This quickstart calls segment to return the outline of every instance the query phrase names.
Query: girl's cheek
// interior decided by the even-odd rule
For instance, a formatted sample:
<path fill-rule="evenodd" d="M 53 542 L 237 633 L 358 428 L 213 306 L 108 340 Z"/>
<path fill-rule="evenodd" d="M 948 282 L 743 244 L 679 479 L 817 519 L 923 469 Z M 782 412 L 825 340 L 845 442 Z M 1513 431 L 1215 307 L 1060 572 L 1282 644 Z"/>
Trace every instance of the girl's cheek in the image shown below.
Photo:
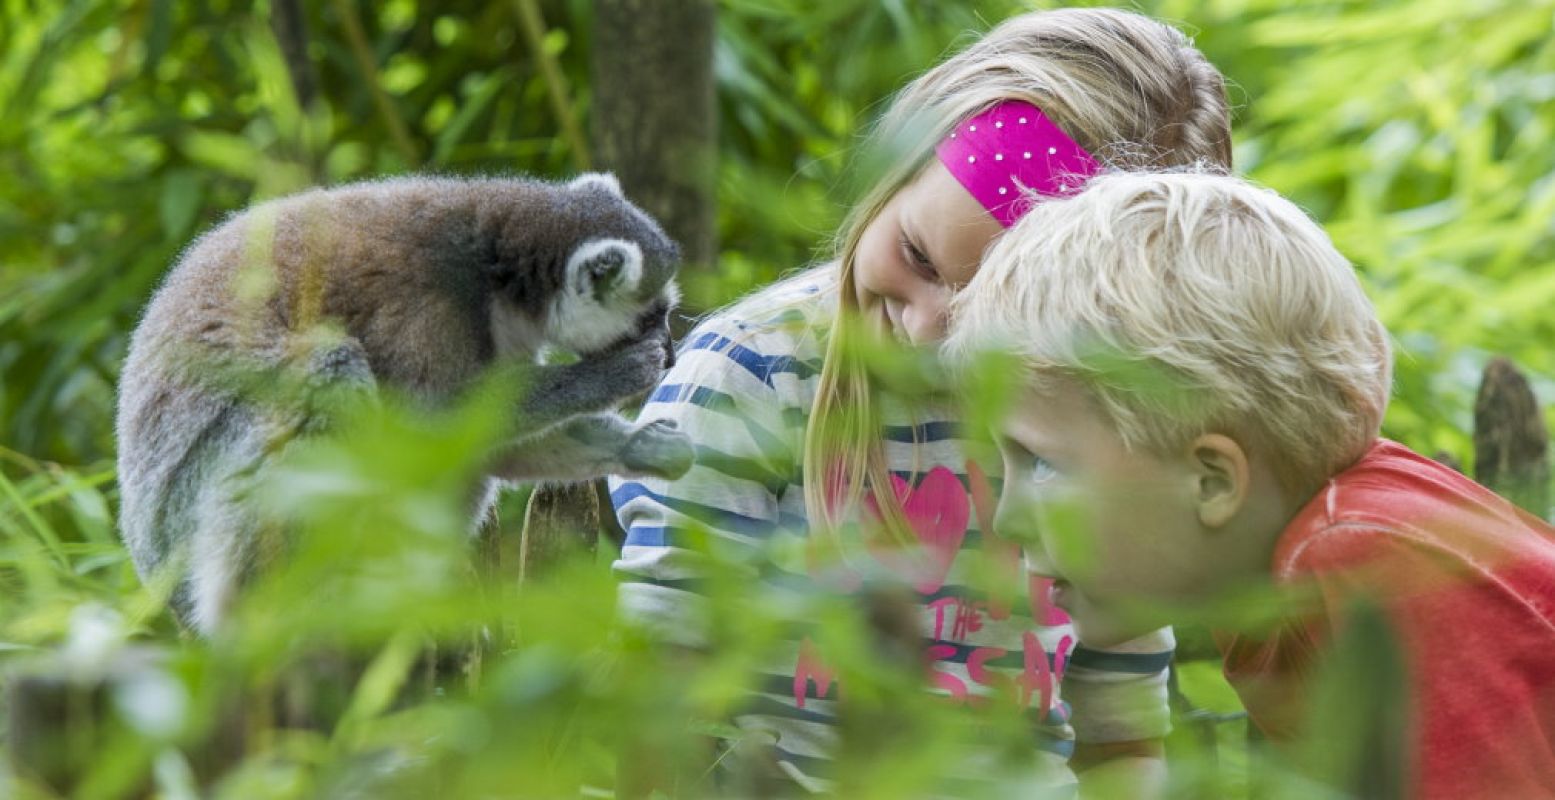
<path fill-rule="evenodd" d="M 865 312 L 870 311 L 878 300 L 865 286 L 864 277 L 861 270 L 855 270 L 853 277 L 853 291 L 858 307 Z"/>

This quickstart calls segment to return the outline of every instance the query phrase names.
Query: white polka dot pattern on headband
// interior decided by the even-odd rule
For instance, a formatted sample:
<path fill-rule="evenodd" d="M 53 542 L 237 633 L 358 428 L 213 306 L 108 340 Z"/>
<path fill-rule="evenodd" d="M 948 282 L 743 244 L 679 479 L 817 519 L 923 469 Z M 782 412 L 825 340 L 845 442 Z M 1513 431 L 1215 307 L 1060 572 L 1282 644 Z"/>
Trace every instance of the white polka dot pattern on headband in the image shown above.
<path fill-rule="evenodd" d="M 1068 178 L 1074 171 L 1089 175 L 1095 168 L 1076 159 L 1090 161 L 1090 157 L 1037 110 L 1023 101 L 1005 101 L 952 127 L 939 147 L 940 158 L 962 184 L 1007 228 L 1042 196 L 1069 196 L 1081 190 L 1083 182 Z"/>

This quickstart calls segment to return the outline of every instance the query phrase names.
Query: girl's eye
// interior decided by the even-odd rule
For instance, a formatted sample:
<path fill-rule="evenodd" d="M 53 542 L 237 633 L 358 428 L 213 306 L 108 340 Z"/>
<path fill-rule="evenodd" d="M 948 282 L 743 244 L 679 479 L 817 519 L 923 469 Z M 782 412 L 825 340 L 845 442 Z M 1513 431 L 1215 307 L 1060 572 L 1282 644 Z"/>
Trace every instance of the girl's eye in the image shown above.
<path fill-rule="evenodd" d="M 906 235 L 902 234 L 900 238 L 900 247 L 907 262 L 927 280 L 938 282 L 940 277 L 933 264 L 923 251 L 910 240 Z"/>

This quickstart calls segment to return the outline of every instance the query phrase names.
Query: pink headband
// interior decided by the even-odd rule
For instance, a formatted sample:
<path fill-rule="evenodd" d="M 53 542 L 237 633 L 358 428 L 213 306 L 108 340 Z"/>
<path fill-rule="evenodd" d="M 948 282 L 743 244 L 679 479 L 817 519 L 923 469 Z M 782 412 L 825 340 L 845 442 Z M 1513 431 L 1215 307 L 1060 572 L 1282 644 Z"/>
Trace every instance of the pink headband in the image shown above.
<path fill-rule="evenodd" d="M 1087 179 L 1101 170 L 1100 164 L 1032 103 L 1008 99 L 964 121 L 935 148 L 938 157 L 948 170 L 1003 227 L 1009 228 L 1032 207 L 1030 192 L 1051 197 L 1078 191 Z"/>

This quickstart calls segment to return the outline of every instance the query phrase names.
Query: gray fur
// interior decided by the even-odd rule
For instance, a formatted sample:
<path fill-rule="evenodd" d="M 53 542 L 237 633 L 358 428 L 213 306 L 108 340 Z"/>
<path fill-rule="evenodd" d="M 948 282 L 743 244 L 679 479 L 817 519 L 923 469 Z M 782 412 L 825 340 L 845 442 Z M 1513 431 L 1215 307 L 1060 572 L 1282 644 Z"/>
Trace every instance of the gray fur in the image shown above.
<path fill-rule="evenodd" d="M 165 568 L 181 571 L 173 606 L 184 620 L 207 634 L 220 623 L 242 581 L 278 553 L 283 543 L 246 497 L 287 442 L 326 428 L 328 403 L 348 397 L 374 398 L 379 387 L 393 388 L 429 407 L 446 406 L 496 361 L 526 364 L 527 390 L 514 404 L 516 440 L 493 447 L 491 472 L 473 510 L 477 523 L 487 512 L 496 485 L 504 481 L 577 480 L 608 474 L 678 476 L 691 466 L 690 440 L 662 423 L 633 425 L 610 409 L 653 386 L 671 357 L 667 316 L 674 304 L 678 250 L 655 222 L 625 199 L 611 175 L 587 175 L 562 185 L 522 179 L 403 178 L 310 191 L 240 212 L 196 241 L 170 272 L 134 333 L 121 381 L 117 422 L 122 535 L 140 574 L 147 579 Z M 579 353 L 581 360 L 568 365 L 539 365 L 539 356 L 552 347 Z"/>

